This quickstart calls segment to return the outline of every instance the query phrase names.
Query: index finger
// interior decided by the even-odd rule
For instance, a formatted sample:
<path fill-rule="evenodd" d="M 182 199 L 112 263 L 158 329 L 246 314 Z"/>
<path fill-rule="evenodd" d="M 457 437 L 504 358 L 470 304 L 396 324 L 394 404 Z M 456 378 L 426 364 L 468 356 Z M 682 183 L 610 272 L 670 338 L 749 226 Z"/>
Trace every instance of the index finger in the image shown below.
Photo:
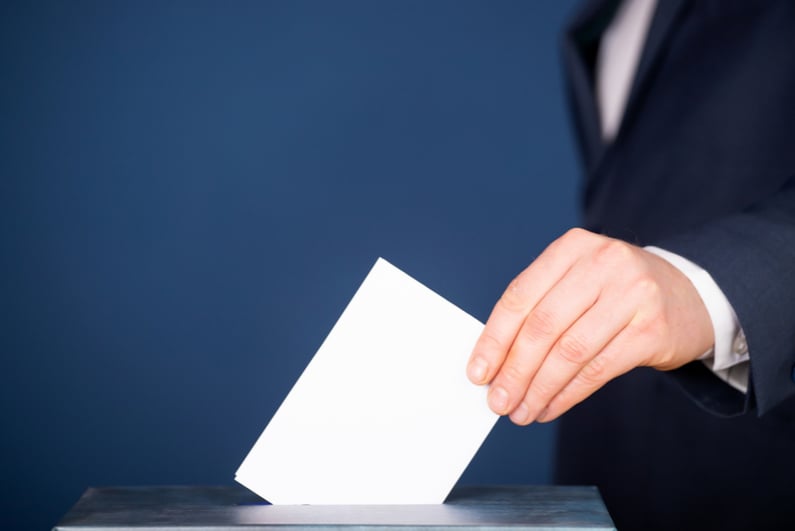
<path fill-rule="evenodd" d="M 594 245 L 593 235 L 581 229 L 572 229 L 547 247 L 542 254 L 512 281 L 495 306 L 471 354 L 467 369 L 468 378 L 475 384 L 486 384 L 492 380 L 503 363 L 518 333 L 528 314 L 551 288 L 560 280 L 583 253 Z"/>

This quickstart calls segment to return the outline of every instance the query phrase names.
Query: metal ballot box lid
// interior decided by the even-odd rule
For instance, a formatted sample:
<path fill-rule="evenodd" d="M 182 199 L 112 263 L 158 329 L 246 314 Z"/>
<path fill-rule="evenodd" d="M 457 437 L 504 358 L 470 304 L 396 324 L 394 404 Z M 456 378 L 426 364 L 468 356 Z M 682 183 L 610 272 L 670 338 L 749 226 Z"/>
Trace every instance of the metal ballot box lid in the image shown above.
<path fill-rule="evenodd" d="M 89 488 L 75 505 L 55 527 L 53 531 L 99 531 L 188 529 L 196 531 L 303 529 L 314 530 L 353 528 L 362 529 L 366 528 L 412 530 L 496 530 L 509 528 L 513 530 L 610 530 L 614 526 L 596 487 L 558 486 L 504 486 L 456 487 L 443 505 L 269 505 L 254 494 L 238 486 L 152 486 L 148 487 L 121 487 Z"/>

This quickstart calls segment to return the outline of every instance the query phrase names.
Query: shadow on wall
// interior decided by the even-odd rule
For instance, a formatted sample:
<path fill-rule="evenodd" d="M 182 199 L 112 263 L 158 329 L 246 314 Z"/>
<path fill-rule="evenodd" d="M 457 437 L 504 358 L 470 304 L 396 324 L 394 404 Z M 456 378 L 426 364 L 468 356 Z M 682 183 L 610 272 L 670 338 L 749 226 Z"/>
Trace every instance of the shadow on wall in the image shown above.
<path fill-rule="evenodd" d="M 237 467 L 377 257 L 382 256 L 483 321 L 505 285 L 555 236 L 576 222 L 576 168 L 565 116 L 558 65 L 557 34 L 572 2 L 403 1 L 399 2 L 105 2 L 11 2 L 0 5 L 0 232 L 4 259 L 0 260 L 0 423 L 1 516 L 6 527 L 24 530 L 51 527 L 89 485 L 230 483 Z M 541 483 L 549 481 L 553 426 L 517 428 L 502 420 L 461 481 L 467 483 Z"/>

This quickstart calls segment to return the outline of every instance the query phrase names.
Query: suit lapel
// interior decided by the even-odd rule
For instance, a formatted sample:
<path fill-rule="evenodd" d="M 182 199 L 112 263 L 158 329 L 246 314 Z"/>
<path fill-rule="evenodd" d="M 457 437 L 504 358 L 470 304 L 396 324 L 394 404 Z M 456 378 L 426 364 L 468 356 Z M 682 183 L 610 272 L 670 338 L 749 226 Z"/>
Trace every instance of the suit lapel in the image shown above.
<path fill-rule="evenodd" d="M 587 0 L 573 18 L 564 34 L 563 49 L 564 64 L 569 81 L 570 99 L 579 141 L 587 172 L 591 178 L 595 178 L 612 148 L 603 141 L 595 91 L 595 64 L 600 39 L 620 4 L 620 0 Z M 689 0 L 658 0 L 656 8 L 631 88 L 621 125 L 615 140 L 619 141 L 627 121 L 632 117 L 673 32 L 674 28 Z"/>
<path fill-rule="evenodd" d="M 641 57 L 632 84 L 620 128 L 624 130 L 624 124 L 636 110 L 639 100 L 645 91 L 656 67 L 663 54 L 675 27 L 689 0 L 657 0 L 657 6 L 649 30 Z M 617 134 L 621 136 L 621 129 Z"/>
<path fill-rule="evenodd" d="M 565 70 L 567 75 L 570 103 L 586 171 L 590 174 L 600 158 L 605 147 L 601 133 L 600 121 L 595 93 L 595 64 L 599 40 L 614 14 L 619 4 L 619 0 L 590 0 L 585 2 L 575 15 L 565 31 L 562 50 Z"/>

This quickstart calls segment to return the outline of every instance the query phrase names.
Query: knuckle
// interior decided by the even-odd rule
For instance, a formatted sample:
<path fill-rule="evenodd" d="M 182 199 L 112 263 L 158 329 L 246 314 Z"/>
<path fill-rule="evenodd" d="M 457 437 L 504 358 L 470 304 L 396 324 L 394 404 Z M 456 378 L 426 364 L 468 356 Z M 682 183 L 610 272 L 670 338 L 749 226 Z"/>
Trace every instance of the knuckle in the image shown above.
<path fill-rule="evenodd" d="M 533 403 L 546 403 L 557 393 L 558 389 L 549 382 L 544 380 L 538 381 L 534 380 L 532 383 L 528 393 L 534 397 Z"/>
<path fill-rule="evenodd" d="M 537 309 L 529 314 L 522 327 L 521 332 L 524 338 L 532 342 L 543 341 L 548 340 L 555 335 L 556 327 L 556 317 L 550 312 L 543 309 Z"/>
<path fill-rule="evenodd" d="M 586 341 L 574 334 L 568 333 L 562 336 L 558 343 L 557 350 L 558 354 L 564 359 L 569 362 L 576 365 L 583 365 L 588 359 L 590 354 L 590 350 L 587 345 Z"/>
<path fill-rule="evenodd" d="M 507 383 L 515 385 L 523 384 L 528 378 L 528 372 L 525 368 L 514 363 L 504 365 L 501 375 Z"/>
<path fill-rule="evenodd" d="M 577 377 L 587 386 L 590 387 L 600 385 L 605 381 L 607 372 L 608 362 L 605 356 L 597 356 L 582 368 Z"/>
<path fill-rule="evenodd" d="M 670 349 L 666 349 L 661 352 L 657 357 L 657 361 L 653 365 L 660 370 L 666 371 L 675 369 L 681 366 L 682 364 L 679 360 L 674 351 Z"/>
<path fill-rule="evenodd" d="M 481 351 L 487 354 L 492 354 L 496 352 L 501 353 L 507 350 L 506 346 L 497 337 L 487 330 L 484 330 L 480 337 L 476 346 L 476 350 Z"/>
<path fill-rule="evenodd" d="M 543 254 L 565 258 L 570 257 L 572 253 L 582 253 L 589 249 L 591 249 L 606 237 L 591 232 L 581 228 L 571 228 L 558 238 L 548 245 Z"/>
<path fill-rule="evenodd" d="M 562 237 L 562 239 L 576 241 L 580 241 L 585 238 L 591 236 L 590 232 L 584 229 L 578 227 L 574 227 L 566 231 Z"/>
<path fill-rule="evenodd" d="M 499 304 L 505 309 L 513 313 L 524 311 L 526 304 L 526 294 L 520 279 L 522 277 L 516 277 L 509 285 L 499 300 Z"/>
<path fill-rule="evenodd" d="M 575 227 L 575 228 L 567 230 L 565 234 L 553 242 L 552 246 L 562 246 L 566 248 L 580 248 L 589 244 L 595 240 L 602 237 L 579 227 Z"/>
<path fill-rule="evenodd" d="M 581 228 L 572 228 L 568 230 L 561 236 L 552 242 L 547 248 L 547 252 L 555 252 L 560 251 L 563 249 L 577 247 L 581 246 L 586 239 L 591 236 L 591 233 Z"/>
<path fill-rule="evenodd" d="M 677 367 L 677 350 L 671 340 L 671 326 L 667 319 L 664 315 L 658 315 L 644 319 L 637 319 L 637 322 L 632 324 L 634 336 L 647 347 L 644 365 L 649 365 L 666 370 Z"/>
<path fill-rule="evenodd" d="M 604 265 L 626 267 L 626 264 L 631 263 L 634 258 L 634 249 L 630 244 L 616 239 L 612 239 L 605 242 L 597 249 L 595 258 L 596 264 Z"/>
<path fill-rule="evenodd" d="M 634 317 L 630 322 L 628 328 L 630 333 L 635 336 L 641 336 L 646 343 L 650 344 L 655 344 L 666 336 L 669 328 L 668 318 L 665 313 L 653 307 L 646 306 L 636 313 Z"/>
<path fill-rule="evenodd" d="M 662 289 L 659 283 L 651 275 L 645 274 L 639 276 L 634 283 L 634 287 L 637 291 L 644 302 L 656 304 L 661 301 Z"/>

